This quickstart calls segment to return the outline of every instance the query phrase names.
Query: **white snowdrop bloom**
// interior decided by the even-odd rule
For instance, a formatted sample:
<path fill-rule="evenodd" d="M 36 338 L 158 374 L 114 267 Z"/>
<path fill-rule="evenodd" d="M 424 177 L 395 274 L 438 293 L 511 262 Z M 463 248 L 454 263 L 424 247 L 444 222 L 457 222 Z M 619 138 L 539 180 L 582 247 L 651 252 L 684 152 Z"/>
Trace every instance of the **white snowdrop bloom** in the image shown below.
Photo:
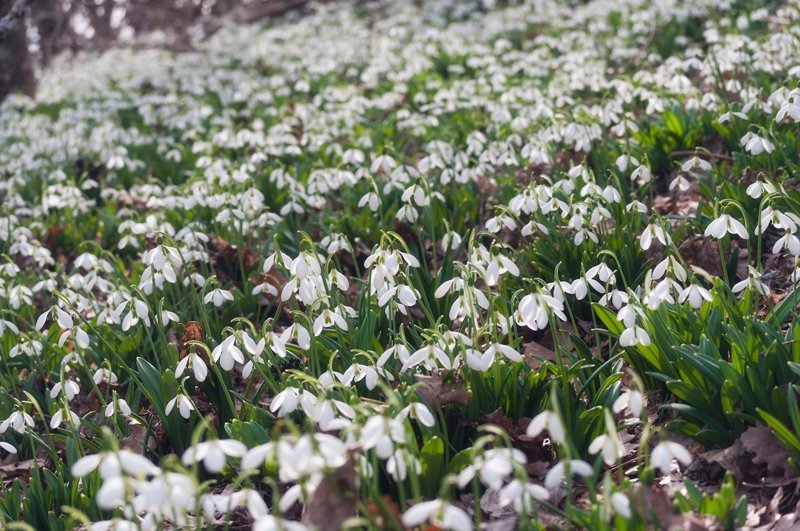
<path fill-rule="evenodd" d="M 425 405 L 419 402 L 412 402 L 398 413 L 398 418 L 402 418 L 409 417 L 417 419 L 423 426 L 432 427 L 435 425 L 435 419 L 429 408 Z"/>
<path fill-rule="evenodd" d="M 280 336 L 281 342 L 285 345 L 292 341 L 294 341 L 301 350 L 309 350 L 311 346 L 311 335 L 305 327 L 298 323 L 294 323 L 283 331 Z"/>
<path fill-rule="evenodd" d="M 68 409 L 62 407 L 55 412 L 51 418 L 50 425 L 51 429 L 57 429 L 68 417 L 68 429 L 77 428 L 81 426 L 81 420 L 76 413 Z"/>
<path fill-rule="evenodd" d="M 623 446 L 616 433 L 612 434 L 606 433 L 595 438 L 589 446 L 588 450 L 590 454 L 594 455 L 602 452 L 604 462 L 609 466 L 612 466 L 620 460 L 624 454 Z"/>
<path fill-rule="evenodd" d="M 689 465 L 693 460 L 691 455 L 685 447 L 678 443 L 671 441 L 662 441 L 655 447 L 651 453 L 650 460 L 651 466 L 658 471 L 665 474 L 669 473 L 672 461 L 676 460 L 685 465 Z"/>
<path fill-rule="evenodd" d="M 566 436 L 565 429 L 559 417 L 556 413 L 549 411 L 543 411 L 535 416 L 529 424 L 526 430 L 527 437 L 536 437 L 541 434 L 546 429 L 553 441 L 560 444 L 566 440 Z"/>
<path fill-rule="evenodd" d="M 313 327 L 314 336 L 319 336 L 324 329 L 334 327 L 346 332 L 349 328 L 347 322 L 341 314 L 339 308 L 332 310 L 327 308 L 314 320 Z"/>
<path fill-rule="evenodd" d="M 722 214 L 708 225 L 704 233 L 704 236 L 719 239 L 723 238 L 728 233 L 739 236 L 743 239 L 747 240 L 749 237 L 747 230 L 743 224 L 729 215 L 727 214 Z"/>
<path fill-rule="evenodd" d="M 645 183 L 650 181 L 652 177 L 652 174 L 649 168 L 644 165 L 640 165 L 634 169 L 630 176 L 631 181 L 636 181 L 640 183 Z"/>
<path fill-rule="evenodd" d="M 102 382 L 106 382 L 112 385 L 118 383 L 118 378 L 116 374 L 112 371 L 105 367 L 101 367 L 94 372 L 93 377 L 93 381 L 98 385 Z"/>
<path fill-rule="evenodd" d="M 203 300 L 205 304 L 213 303 L 214 306 L 218 308 L 222 306 L 226 301 L 233 301 L 234 299 L 233 295 L 230 291 L 220 288 L 216 288 L 205 295 Z"/>
<path fill-rule="evenodd" d="M 181 415 L 185 419 L 189 419 L 191 413 L 195 408 L 190 399 L 184 393 L 179 393 L 166 404 L 165 412 L 168 416 L 176 406 Z"/>
<path fill-rule="evenodd" d="M 242 364 L 245 363 L 244 355 L 235 343 L 236 339 L 236 335 L 230 335 L 212 350 L 211 356 L 214 362 L 218 363 L 224 370 L 229 371 L 233 368 L 236 363 Z"/>
<path fill-rule="evenodd" d="M 11 454 L 17 454 L 17 449 L 12 445 L 4 441 L 0 441 L 0 449 L 1 449 Z"/>
<path fill-rule="evenodd" d="M 635 417 L 640 417 L 644 409 L 645 403 L 644 397 L 640 391 L 633 389 L 627 389 L 616 399 L 612 407 L 613 413 L 618 414 L 626 408 L 628 408 Z"/>
<path fill-rule="evenodd" d="M 681 171 L 687 173 L 694 169 L 698 169 L 702 171 L 710 171 L 712 168 L 711 164 L 705 160 L 697 156 L 694 156 L 684 162 L 681 166 Z"/>
<path fill-rule="evenodd" d="M 678 174 L 670 183 L 668 189 L 673 192 L 676 188 L 684 193 L 690 189 L 691 183 L 684 175 Z"/>
<path fill-rule="evenodd" d="M 131 408 L 125 400 L 121 398 L 117 398 L 114 400 L 109 401 L 104 411 L 105 417 L 111 417 L 118 413 L 125 417 L 131 416 L 132 412 Z"/>
<path fill-rule="evenodd" d="M 532 511 L 535 501 L 547 501 L 550 496 L 549 491 L 542 486 L 531 483 L 523 483 L 515 478 L 500 489 L 499 500 L 501 506 L 513 505 L 515 511 L 519 514 L 523 514 Z"/>
<path fill-rule="evenodd" d="M 639 345 L 644 346 L 650 345 L 651 340 L 646 330 L 639 326 L 635 325 L 624 330 L 620 336 L 620 346 L 625 347 L 630 347 Z"/>
<path fill-rule="evenodd" d="M 229 439 L 219 440 L 215 439 L 199 443 L 187 449 L 182 456 L 182 463 L 187 466 L 197 462 L 202 462 L 206 470 L 211 473 L 218 473 L 225 467 L 226 461 L 226 457 L 241 457 L 246 454 L 247 449 L 245 445 L 237 440 Z"/>
<path fill-rule="evenodd" d="M 67 379 L 56 383 L 50 391 L 50 397 L 55 400 L 59 394 L 63 393 L 69 402 L 80 392 L 80 387 L 78 383 L 72 380 Z"/>
<path fill-rule="evenodd" d="M 759 199 L 764 193 L 771 194 L 777 192 L 777 188 L 771 183 L 767 181 L 756 180 L 751 184 L 747 187 L 746 192 L 748 196 L 755 199 Z"/>
<path fill-rule="evenodd" d="M 549 323 L 549 315 L 551 313 L 563 321 L 567 321 L 563 302 L 550 295 L 539 293 L 527 294 L 522 298 L 514 315 L 516 322 L 521 325 L 524 325 L 533 330 L 540 330 L 545 328 Z"/>
<path fill-rule="evenodd" d="M 192 352 L 187 355 L 178 362 L 175 371 L 175 377 L 180 378 L 187 369 L 191 370 L 197 382 L 204 382 L 208 373 L 208 369 L 202 358 L 196 353 Z"/>
<path fill-rule="evenodd" d="M 751 266 L 748 265 L 748 277 L 734 285 L 732 288 L 733 293 L 739 293 L 748 288 L 765 297 L 769 295 L 770 291 L 769 287 L 761 281 L 761 273 Z"/>
<path fill-rule="evenodd" d="M 620 172 L 625 172 L 629 166 L 639 166 L 639 162 L 636 158 L 631 156 L 627 154 L 623 154 L 616 159 L 615 164 L 617 168 Z"/>
<path fill-rule="evenodd" d="M 269 408 L 271 412 L 276 413 L 280 418 L 295 411 L 300 404 L 300 398 L 305 391 L 294 387 L 288 386 L 272 398 Z"/>
<path fill-rule="evenodd" d="M 679 297 L 679 302 L 682 304 L 688 302 L 693 309 L 698 309 L 703 305 L 704 301 L 712 302 L 713 298 L 710 292 L 699 284 L 691 284 L 682 290 Z"/>
<path fill-rule="evenodd" d="M 740 143 L 749 154 L 756 156 L 764 152 L 768 153 L 772 153 L 775 148 L 774 144 L 767 139 L 748 131 L 740 140 Z"/>
<path fill-rule="evenodd" d="M 370 167 L 370 172 L 375 173 L 380 170 L 386 173 L 390 173 L 397 167 L 397 163 L 394 158 L 387 154 L 383 154 L 374 158 Z"/>
<path fill-rule="evenodd" d="M 408 509 L 403 515 L 402 519 L 403 523 L 406 527 L 413 528 L 427 521 L 433 525 L 442 529 L 457 531 L 470 531 L 473 529 L 472 520 L 467 513 L 446 501 L 437 499 L 425 502 L 421 502 L 417 503 Z"/>
<path fill-rule="evenodd" d="M 567 472 L 572 475 L 576 475 L 585 478 L 589 477 L 593 475 L 593 467 L 588 463 L 581 460 L 562 460 L 552 467 L 546 475 L 544 485 L 548 490 L 552 490 L 558 487 L 566 477 Z"/>
<path fill-rule="evenodd" d="M 394 451 L 396 443 L 402 445 L 406 443 L 407 439 L 406 427 L 403 423 L 404 417 L 388 418 L 381 415 L 376 415 L 369 418 L 361 431 L 359 439 L 359 443 L 364 450 L 375 448 L 377 456 L 382 459 L 387 459 Z"/>
<path fill-rule="evenodd" d="M 16 410 L 9 415 L 0 425 L 0 433 L 5 433 L 10 426 L 15 432 L 21 434 L 25 433 L 27 427 L 34 427 L 34 420 L 30 415 L 21 410 Z"/>
<path fill-rule="evenodd" d="M 525 454 L 516 449 L 500 448 L 492 448 L 476 456 L 474 461 L 460 472 L 457 479 L 460 488 L 465 488 L 477 473 L 482 484 L 490 488 L 499 489 L 514 470 L 515 466 L 524 466 L 527 461 Z"/>
<path fill-rule="evenodd" d="M 778 254 L 781 250 L 785 250 L 796 257 L 800 255 L 800 239 L 794 234 L 787 232 L 785 232 L 783 236 L 777 240 L 773 246 L 772 251 L 773 254 Z"/>
<path fill-rule="evenodd" d="M 174 312 L 167 310 L 161 310 L 161 320 L 162 326 L 167 327 L 170 322 L 174 322 L 179 323 L 180 319 L 178 315 Z"/>
<path fill-rule="evenodd" d="M 308 528 L 304 525 L 298 522 L 288 520 L 272 515 L 263 515 L 255 519 L 253 523 L 252 531 L 308 531 Z"/>
<path fill-rule="evenodd" d="M 630 500 L 624 493 L 616 492 L 611 495 L 610 500 L 612 508 L 616 514 L 625 518 L 631 518 L 632 514 L 630 506 Z"/>
<path fill-rule="evenodd" d="M 415 351 L 403 364 L 401 370 L 404 372 L 411 368 L 421 364 L 431 371 L 436 370 L 441 367 L 449 370 L 453 368 L 453 364 L 450 358 L 446 352 L 434 344 L 428 344 Z"/>
<path fill-rule="evenodd" d="M 663 278 L 666 274 L 668 272 L 678 280 L 682 282 L 686 281 L 688 277 L 686 271 L 678 259 L 676 259 L 674 255 L 669 255 L 655 266 L 652 271 L 652 279 L 657 280 Z"/>
<path fill-rule="evenodd" d="M 664 247 L 671 243 L 670 235 L 666 234 L 662 226 L 651 222 L 645 229 L 639 238 L 640 246 L 643 250 L 649 250 L 654 239 L 657 239 Z"/>

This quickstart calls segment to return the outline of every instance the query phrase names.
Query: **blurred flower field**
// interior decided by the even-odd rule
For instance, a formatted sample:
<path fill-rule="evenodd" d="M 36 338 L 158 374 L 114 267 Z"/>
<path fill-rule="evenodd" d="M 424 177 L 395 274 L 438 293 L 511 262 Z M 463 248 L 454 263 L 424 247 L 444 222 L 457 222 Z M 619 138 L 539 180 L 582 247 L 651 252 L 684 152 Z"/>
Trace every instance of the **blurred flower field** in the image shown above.
<path fill-rule="evenodd" d="M 800 524 L 800 234 L 800 1 L 538 0 L 503 2 L 386 0 L 330 3 L 265 24 L 228 26 L 186 53 L 123 49 L 62 60 L 45 72 L 36 97 L 11 96 L 0 109 L 0 527 L 11 529 L 147 530 L 152 529 L 489 529 L 790 529 Z"/>

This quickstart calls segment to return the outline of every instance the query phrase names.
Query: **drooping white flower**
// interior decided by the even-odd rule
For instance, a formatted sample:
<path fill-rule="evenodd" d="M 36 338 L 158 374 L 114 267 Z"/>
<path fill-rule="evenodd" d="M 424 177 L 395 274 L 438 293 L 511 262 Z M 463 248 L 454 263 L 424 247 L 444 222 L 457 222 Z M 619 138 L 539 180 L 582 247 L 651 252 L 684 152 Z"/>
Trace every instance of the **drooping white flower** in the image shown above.
<path fill-rule="evenodd" d="M 662 441 L 654 448 L 651 454 L 650 459 L 651 466 L 655 469 L 660 471 L 665 474 L 669 472 L 673 460 L 677 460 L 684 465 L 689 465 L 693 460 L 691 455 L 687 449 L 679 443 L 672 441 Z"/>
<path fill-rule="evenodd" d="M 226 461 L 226 456 L 235 457 L 241 457 L 246 454 L 247 449 L 245 445 L 239 441 L 232 439 L 226 439 L 222 440 L 216 439 L 198 443 L 185 451 L 182 457 L 183 464 L 187 466 L 197 462 L 202 462 L 206 470 L 211 473 L 218 473 L 225 467 Z"/>
<path fill-rule="evenodd" d="M 707 237 L 712 237 L 717 239 L 721 239 L 728 233 L 739 236 L 743 239 L 747 240 L 749 237 L 747 230 L 743 224 L 729 215 L 727 214 L 722 214 L 708 225 L 703 234 Z"/>
<path fill-rule="evenodd" d="M 409 508 L 403 515 L 402 519 L 403 523 L 406 527 L 413 528 L 426 521 L 442 529 L 457 531 L 470 531 L 473 529 L 472 520 L 466 512 L 459 508 L 443 500 L 437 499 L 418 503 Z"/>

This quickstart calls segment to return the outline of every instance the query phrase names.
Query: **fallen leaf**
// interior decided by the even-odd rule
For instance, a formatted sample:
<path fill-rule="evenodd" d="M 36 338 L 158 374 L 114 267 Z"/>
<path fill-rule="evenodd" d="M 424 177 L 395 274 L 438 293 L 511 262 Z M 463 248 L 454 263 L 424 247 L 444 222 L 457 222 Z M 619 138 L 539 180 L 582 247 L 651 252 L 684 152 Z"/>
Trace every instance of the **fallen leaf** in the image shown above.
<path fill-rule="evenodd" d="M 358 509 L 358 493 L 359 489 L 358 480 L 353 459 L 351 459 L 334 471 L 324 476 L 304 507 L 301 520 L 302 524 L 320 531 L 337 531 L 343 528 L 343 523 L 348 519 L 357 515 Z"/>
<path fill-rule="evenodd" d="M 437 409 L 449 404 L 458 404 L 466 407 L 469 400 L 469 392 L 460 380 L 453 378 L 446 382 L 448 373 L 436 375 L 415 375 L 416 380 L 424 385 L 420 386 L 418 389 L 419 394 L 429 407 Z"/>
<path fill-rule="evenodd" d="M 783 446 L 766 426 L 760 424 L 749 428 L 739 437 L 744 449 L 754 455 L 753 463 L 766 465 L 768 472 L 775 477 L 784 478 L 790 478 L 798 476 L 789 463 L 789 458 L 793 456 L 790 451 Z"/>
<path fill-rule="evenodd" d="M 147 429 L 145 426 L 137 422 L 132 422 L 130 425 L 130 434 L 126 437 L 120 440 L 120 447 L 125 448 L 135 453 L 142 455 L 144 454 L 145 446 L 145 440 L 147 439 L 147 448 L 152 450 L 157 447 L 155 436 L 147 438 Z"/>

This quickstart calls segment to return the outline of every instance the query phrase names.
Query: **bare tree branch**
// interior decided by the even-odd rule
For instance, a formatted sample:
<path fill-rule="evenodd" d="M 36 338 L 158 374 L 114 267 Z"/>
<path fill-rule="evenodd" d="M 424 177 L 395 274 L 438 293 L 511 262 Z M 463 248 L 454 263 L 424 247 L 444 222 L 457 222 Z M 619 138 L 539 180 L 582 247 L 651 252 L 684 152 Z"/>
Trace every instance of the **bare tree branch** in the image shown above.
<path fill-rule="evenodd" d="M 18 22 L 20 20 L 24 17 L 25 11 L 29 6 L 32 0 L 16 0 L 9 11 L 0 21 L 0 40 L 4 39 L 8 31 L 12 30 Z"/>

